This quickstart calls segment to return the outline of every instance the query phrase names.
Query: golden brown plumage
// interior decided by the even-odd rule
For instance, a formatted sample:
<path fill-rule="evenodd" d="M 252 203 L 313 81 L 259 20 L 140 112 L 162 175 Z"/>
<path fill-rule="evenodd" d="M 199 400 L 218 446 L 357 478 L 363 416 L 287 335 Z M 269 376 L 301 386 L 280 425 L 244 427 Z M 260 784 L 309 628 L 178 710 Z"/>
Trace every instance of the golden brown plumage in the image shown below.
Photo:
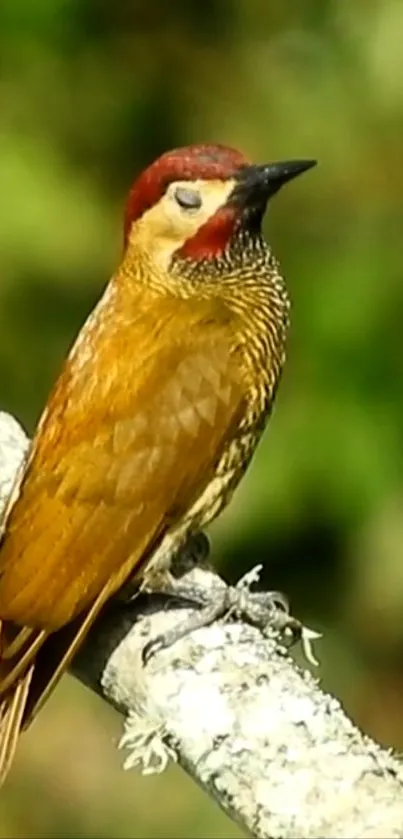
<path fill-rule="evenodd" d="M 27 725 L 68 664 L 102 606 L 129 577 L 152 581 L 190 531 L 206 524 L 226 505 L 251 457 L 271 407 L 283 360 L 289 302 L 277 266 L 260 234 L 260 220 L 270 193 L 309 165 L 301 163 L 262 168 L 249 166 L 239 153 L 219 147 L 192 147 L 165 155 L 141 176 L 131 193 L 126 220 L 126 244 L 122 264 L 76 341 L 49 399 L 34 438 L 19 495 L 9 515 L 0 555 L 0 614 L 1 622 L 0 692 L 3 716 L 0 725 L 0 777 L 5 777 L 11 763 L 21 725 Z"/>

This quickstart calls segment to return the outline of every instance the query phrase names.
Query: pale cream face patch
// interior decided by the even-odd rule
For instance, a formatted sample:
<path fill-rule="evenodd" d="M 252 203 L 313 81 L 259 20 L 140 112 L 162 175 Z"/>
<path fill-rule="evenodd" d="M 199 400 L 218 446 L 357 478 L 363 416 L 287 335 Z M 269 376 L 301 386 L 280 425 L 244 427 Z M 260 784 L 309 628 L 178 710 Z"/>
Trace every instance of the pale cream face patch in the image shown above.
<path fill-rule="evenodd" d="M 227 201 L 237 182 L 233 178 L 224 181 L 214 180 L 176 181 L 170 184 L 158 203 L 149 209 L 133 224 L 129 237 L 129 246 L 146 251 L 149 256 L 160 269 L 167 268 L 174 253 L 183 246 L 185 242 L 195 236 L 198 231 Z M 200 207 L 182 207 L 176 198 L 177 188 L 196 193 L 200 199 Z"/>

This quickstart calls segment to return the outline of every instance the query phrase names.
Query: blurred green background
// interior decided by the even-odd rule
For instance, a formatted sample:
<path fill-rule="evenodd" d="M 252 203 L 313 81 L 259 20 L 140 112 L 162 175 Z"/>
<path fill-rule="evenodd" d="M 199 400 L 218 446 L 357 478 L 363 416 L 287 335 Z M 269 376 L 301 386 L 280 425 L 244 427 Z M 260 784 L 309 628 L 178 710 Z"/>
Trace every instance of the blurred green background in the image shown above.
<path fill-rule="evenodd" d="M 403 749 L 403 351 L 403 89 L 402 0 L 218 0 L 0 0 L 0 408 L 14 412 L 31 434 L 67 349 L 121 256 L 121 214 L 129 185 L 141 168 L 166 148 L 191 142 L 220 141 L 240 148 L 256 160 L 317 156 L 321 166 L 283 191 L 271 206 L 266 228 L 288 278 L 294 307 L 288 363 L 268 433 L 232 506 L 213 528 L 216 560 L 231 580 L 259 561 L 265 562 L 265 584 L 290 593 L 294 614 L 326 635 L 318 647 L 323 684 L 339 696 L 355 720 L 380 741 Z M 175 767 L 159 778 L 146 779 L 121 770 L 122 756 L 114 747 L 122 729 L 119 717 L 68 676 L 24 740 L 0 803 L 0 837 L 237 837 L 241 832 Z"/>

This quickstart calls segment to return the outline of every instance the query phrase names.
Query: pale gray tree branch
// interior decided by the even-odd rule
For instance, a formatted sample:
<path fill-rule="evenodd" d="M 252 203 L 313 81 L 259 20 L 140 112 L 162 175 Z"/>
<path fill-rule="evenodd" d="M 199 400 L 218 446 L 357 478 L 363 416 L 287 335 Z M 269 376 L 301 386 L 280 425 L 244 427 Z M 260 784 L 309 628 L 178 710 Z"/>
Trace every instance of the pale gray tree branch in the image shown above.
<path fill-rule="evenodd" d="M 126 767 L 138 765 L 143 771 L 159 771 L 173 758 L 250 834 L 259 837 L 403 837 L 403 774 L 399 761 L 360 732 L 346 716 L 337 700 L 323 693 L 316 679 L 297 667 L 278 639 L 265 637 L 256 629 L 241 623 L 220 623 L 195 632 L 165 651 L 157 653 L 144 668 L 141 657 L 143 645 L 162 631 L 176 625 L 188 612 L 167 607 L 157 598 L 140 603 L 112 605 L 100 618 L 74 663 L 73 673 L 118 709 L 125 717 L 125 732 L 121 743 L 127 750 Z M 26 454 L 28 442 L 18 423 L 9 415 L 0 413 L 0 519 L 4 513 L 18 470 Z M 219 584 L 219 578 L 207 568 L 188 572 L 208 587 Z"/>

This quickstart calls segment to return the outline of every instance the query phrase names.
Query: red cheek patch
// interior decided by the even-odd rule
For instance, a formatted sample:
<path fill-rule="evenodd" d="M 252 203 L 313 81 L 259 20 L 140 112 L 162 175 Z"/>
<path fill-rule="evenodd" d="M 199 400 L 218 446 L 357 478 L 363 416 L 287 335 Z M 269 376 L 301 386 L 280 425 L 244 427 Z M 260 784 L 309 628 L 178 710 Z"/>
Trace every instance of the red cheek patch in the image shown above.
<path fill-rule="evenodd" d="M 175 255 L 184 258 L 189 258 L 197 260 L 206 259 L 211 259 L 222 254 L 232 238 L 236 224 L 237 218 L 235 207 L 224 206 L 217 211 L 205 224 L 201 226 L 194 236 L 189 239 L 177 250 Z"/>

